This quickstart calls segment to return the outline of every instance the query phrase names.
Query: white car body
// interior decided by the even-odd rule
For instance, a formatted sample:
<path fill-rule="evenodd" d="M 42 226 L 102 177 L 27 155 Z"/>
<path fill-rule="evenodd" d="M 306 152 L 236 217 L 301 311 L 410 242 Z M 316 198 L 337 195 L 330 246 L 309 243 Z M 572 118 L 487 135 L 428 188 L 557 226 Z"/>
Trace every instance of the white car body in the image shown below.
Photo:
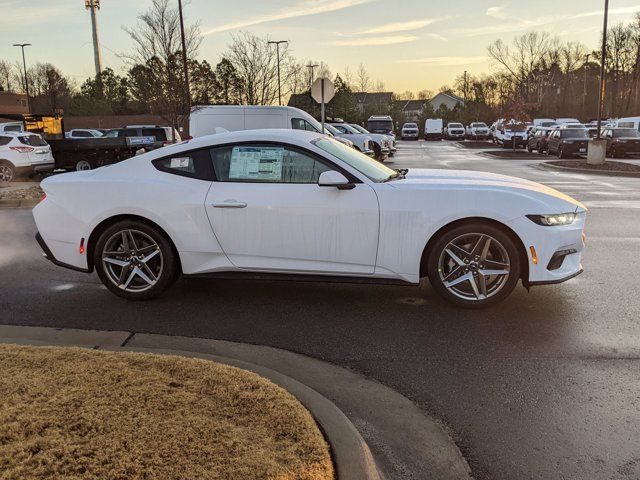
<path fill-rule="evenodd" d="M 362 152 L 368 155 L 373 156 L 382 161 L 388 157 L 389 151 L 388 145 L 386 141 L 379 139 L 377 143 L 371 134 L 363 134 L 348 124 L 344 123 L 330 123 L 328 124 L 336 130 L 335 136 L 350 140 Z"/>
<path fill-rule="evenodd" d="M 443 119 L 427 119 L 425 122 L 425 139 L 434 139 L 441 140 L 443 137 Z"/>
<path fill-rule="evenodd" d="M 456 122 L 451 122 L 447 124 L 444 130 L 444 137 L 449 140 L 460 139 L 464 139 L 465 135 L 465 130 L 464 126 L 460 123 Z"/>
<path fill-rule="evenodd" d="M 610 126 L 614 126 L 617 128 L 632 128 L 636 130 L 640 131 L 640 117 L 625 117 L 617 119 L 613 122 L 602 122 L 602 125 Z"/>
<path fill-rule="evenodd" d="M 388 149 L 389 156 L 393 156 L 397 150 L 395 136 L 384 134 L 372 133 L 367 130 L 363 127 L 357 124 L 349 124 L 349 126 L 356 130 L 360 133 L 368 135 L 372 138 L 373 141 L 379 145 L 382 151 Z"/>
<path fill-rule="evenodd" d="M 418 284 L 423 273 L 422 259 L 430 240 L 452 226 L 473 218 L 495 225 L 512 235 L 522 261 L 520 272 L 526 285 L 561 282 L 580 273 L 586 208 L 579 202 L 551 188 L 519 178 L 472 171 L 411 169 L 405 177 L 319 133 L 262 130 L 216 134 L 173 145 L 95 170 L 54 175 L 41 182 L 47 198 L 33 209 L 40 244 L 48 258 L 57 264 L 86 272 L 92 271 L 96 234 L 116 219 L 136 217 L 162 230 L 174 245 L 183 275 L 243 272 L 365 278 Z M 174 170 L 160 170 L 156 165 L 186 166 L 185 160 L 200 154 L 225 158 L 222 152 L 243 152 L 248 144 L 249 149 L 285 149 L 321 159 L 329 170 L 322 173 L 317 183 L 268 183 L 192 178 Z M 576 216 L 570 225 L 542 227 L 526 216 L 530 214 L 565 214 Z M 549 270 L 547 264 L 557 252 L 565 252 L 560 268 Z M 397 178 L 383 182 L 371 179 L 380 172 L 393 172 Z M 326 147 L 340 152 L 340 156 L 328 153 Z M 227 164 L 230 173 L 236 168 Z M 254 147 L 261 143 L 270 147 Z"/>
<path fill-rule="evenodd" d="M 558 118 L 555 120 L 557 124 L 561 126 L 561 125 L 569 123 L 577 124 L 581 123 L 580 120 L 573 118 Z"/>
<path fill-rule="evenodd" d="M 496 123 L 495 131 L 493 133 L 493 137 L 494 143 L 501 145 L 506 148 L 513 146 L 523 146 L 526 144 L 528 137 L 526 127 L 526 125 L 520 122 L 512 120 L 512 121 L 499 120 Z"/>
<path fill-rule="evenodd" d="M 410 123 L 404 123 L 401 130 L 401 139 L 412 139 L 419 140 L 419 128 L 417 123 L 413 123 L 409 122 Z"/>
<path fill-rule="evenodd" d="M 539 127 L 546 127 L 551 128 L 556 126 L 558 122 L 554 119 L 548 118 L 535 118 L 532 122 L 534 126 Z"/>
<path fill-rule="evenodd" d="M 466 136 L 471 139 L 486 140 L 489 136 L 489 127 L 485 123 L 481 122 L 473 122 L 467 127 L 466 132 Z"/>
<path fill-rule="evenodd" d="M 20 122 L 6 122 L 4 123 L 0 123 L 0 133 L 19 132 L 24 132 L 24 125 Z"/>
<path fill-rule="evenodd" d="M 103 136 L 102 132 L 94 129 L 72 129 L 65 133 L 65 138 L 70 139 L 85 139 L 98 138 Z"/>
<path fill-rule="evenodd" d="M 12 181 L 17 175 L 24 174 L 30 175 L 34 173 L 38 173 L 50 171 L 54 170 L 54 159 L 52 155 L 51 148 L 42 138 L 40 135 L 29 132 L 6 132 L 0 134 L 0 181 Z"/>

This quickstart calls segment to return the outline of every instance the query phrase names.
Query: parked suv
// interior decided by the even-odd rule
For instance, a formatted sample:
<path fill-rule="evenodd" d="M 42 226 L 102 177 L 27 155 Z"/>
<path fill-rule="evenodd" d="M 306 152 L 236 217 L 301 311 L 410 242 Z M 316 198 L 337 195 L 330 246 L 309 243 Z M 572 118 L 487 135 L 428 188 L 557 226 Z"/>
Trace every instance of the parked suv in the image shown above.
<path fill-rule="evenodd" d="M 465 130 L 463 124 L 459 123 L 448 123 L 444 130 L 444 137 L 449 140 L 456 139 L 464 140 L 465 134 Z"/>
<path fill-rule="evenodd" d="M 530 152 L 536 151 L 541 154 L 547 150 L 547 141 L 550 134 L 555 129 L 546 127 L 536 127 L 534 126 L 530 132 L 527 141 L 527 150 Z"/>
<path fill-rule="evenodd" d="M 623 157 L 627 155 L 640 155 L 640 132 L 633 128 L 610 128 L 603 131 L 603 136 L 607 142 L 607 154 L 614 158 L 619 157 Z"/>
<path fill-rule="evenodd" d="M 152 125 L 127 125 L 123 128 L 131 128 L 152 130 L 161 129 L 164 131 L 164 139 L 162 139 L 163 142 L 172 143 L 178 143 L 183 141 L 178 131 L 173 128 L 168 126 Z M 157 140 L 161 140 L 160 136 L 156 136 Z M 175 142 L 174 139 L 174 133 L 175 135 Z"/>
<path fill-rule="evenodd" d="M 372 133 L 376 133 L 390 135 L 395 139 L 394 122 L 391 116 L 385 115 L 371 115 L 367 121 L 367 130 Z"/>
<path fill-rule="evenodd" d="M 405 140 L 406 139 L 413 139 L 418 140 L 419 136 L 419 131 L 417 123 L 404 123 L 402 127 L 401 134 L 401 139 Z"/>
<path fill-rule="evenodd" d="M 166 131 L 163 127 L 135 127 L 126 127 L 108 130 L 101 138 L 129 138 L 132 145 L 139 145 L 148 150 L 150 150 L 173 143 L 167 138 Z"/>
<path fill-rule="evenodd" d="M 493 138 L 494 143 L 501 145 L 505 148 L 524 146 L 526 143 L 526 125 L 513 119 L 512 121 L 499 121 L 497 122 Z"/>
<path fill-rule="evenodd" d="M 44 141 L 40 135 L 28 132 L 5 132 L 0 135 L 0 182 L 11 182 L 19 175 L 30 175 L 37 173 L 51 171 L 54 169 L 54 160 L 52 155 L 50 146 Z"/>
<path fill-rule="evenodd" d="M 473 122 L 467 127 L 466 132 L 466 138 L 476 140 L 486 140 L 489 136 L 489 129 L 486 123 L 480 122 Z"/>
<path fill-rule="evenodd" d="M 573 129 L 568 128 L 564 129 L 557 129 L 551 132 L 547 141 L 548 145 L 547 154 L 555 154 L 560 158 L 567 158 L 571 156 L 582 155 L 586 155 L 588 146 L 589 137 L 587 129 L 583 128 L 577 128 Z"/>

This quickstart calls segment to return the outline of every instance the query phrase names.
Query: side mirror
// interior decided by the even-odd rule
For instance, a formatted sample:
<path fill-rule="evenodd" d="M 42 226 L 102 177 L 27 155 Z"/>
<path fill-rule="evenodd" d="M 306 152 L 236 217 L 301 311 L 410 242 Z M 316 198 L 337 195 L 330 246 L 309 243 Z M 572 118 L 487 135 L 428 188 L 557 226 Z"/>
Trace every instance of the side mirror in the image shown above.
<path fill-rule="evenodd" d="M 355 184 L 351 183 L 344 175 L 339 172 L 335 171 L 325 171 L 320 174 L 318 181 L 318 186 L 323 187 L 335 187 L 341 190 L 351 189 L 355 188 Z"/>

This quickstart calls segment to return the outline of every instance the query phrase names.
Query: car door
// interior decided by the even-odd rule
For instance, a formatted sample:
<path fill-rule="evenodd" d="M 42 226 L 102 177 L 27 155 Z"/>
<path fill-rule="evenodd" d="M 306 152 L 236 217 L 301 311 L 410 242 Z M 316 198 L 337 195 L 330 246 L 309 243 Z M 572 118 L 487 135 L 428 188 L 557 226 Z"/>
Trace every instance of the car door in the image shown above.
<path fill-rule="evenodd" d="M 319 175 L 324 171 L 341 169 L 323 157 L 293 146 L 268 142 L 260 143 L 238 144 L 212 148 L 211 152 L 216 176 L 206 200 L 206 207 L 213 231 L 223 250 L 233 264 L 239 268 L 264 271 L 364 275 L 373 273 L 377 254 L 379 223 L 379 208 L 376 194 L 370 186 L 352 177 L 353 188 L 320 187 L 317 183 Z"/>

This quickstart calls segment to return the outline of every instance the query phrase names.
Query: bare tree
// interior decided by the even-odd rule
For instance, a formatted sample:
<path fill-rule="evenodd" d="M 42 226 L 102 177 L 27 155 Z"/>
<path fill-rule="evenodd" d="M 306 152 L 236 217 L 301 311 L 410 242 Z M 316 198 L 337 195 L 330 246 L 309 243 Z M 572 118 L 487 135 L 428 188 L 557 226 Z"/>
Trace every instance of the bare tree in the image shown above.
<path fill-rule="evenodd" d="M 275 102 L 278 96 L 277 71 L 277 50 L 267 43 L 270 38 L 262 38 L 247 32 L 232 35 L 232 42 L 224 56 L 232 63 L 239 78 L 239 91 L 241 103 L 251 105 L 269 105 Z M 290 52 L 288 43 L 280 46 L 280 65 L 282 86 L 285 87 L 284 94 L 290 93 L 290 79 L 300 69 L 300 65 L 295 63 Z"/>
<path fill-rule="evenodd" d="M 397 95 L 398 100 L 413 100 L 415 99 L 415 95 L 412 91 L 408 90 L 403 92 L 402 92 Z"/>
<path fill-rule="evenodd" d="M 434 95 L 433 96 L 433 91 L 426 89 L 424 89 L 417 92 L 417 98 L 421 100 L 426 100 L 431 99 Z"/>
<path fill-rule="evenodd" d="M 0 60 L 0 90 L 13 91 L 13 82 L 14 76 L 13 67 L 10 62 L 4 60 Z"/>
<path fill-rule="evenodd" d="M 379 80 L 375 82 L 374 91 L 379 93 L 385 91 L 385 84 L 381 81 Z"/>
<path fill-rule="evenodd" d="M 371 85 L 371 80 L 369 74 L 366 69 L 362 62 L 358 67 L 356 74 L 356 78 L 355 82 L 357 91 L 362 92 L 366 92 L 370 89 Z"/>
<path fill-rule="evenodd" d="M 349 67 L 347 66 L 346 66 L 343 71 L 341 78 L 344 84 L 348 87 L 353 90 L 354 86 L 354 78 L 352 73 Z"/>

